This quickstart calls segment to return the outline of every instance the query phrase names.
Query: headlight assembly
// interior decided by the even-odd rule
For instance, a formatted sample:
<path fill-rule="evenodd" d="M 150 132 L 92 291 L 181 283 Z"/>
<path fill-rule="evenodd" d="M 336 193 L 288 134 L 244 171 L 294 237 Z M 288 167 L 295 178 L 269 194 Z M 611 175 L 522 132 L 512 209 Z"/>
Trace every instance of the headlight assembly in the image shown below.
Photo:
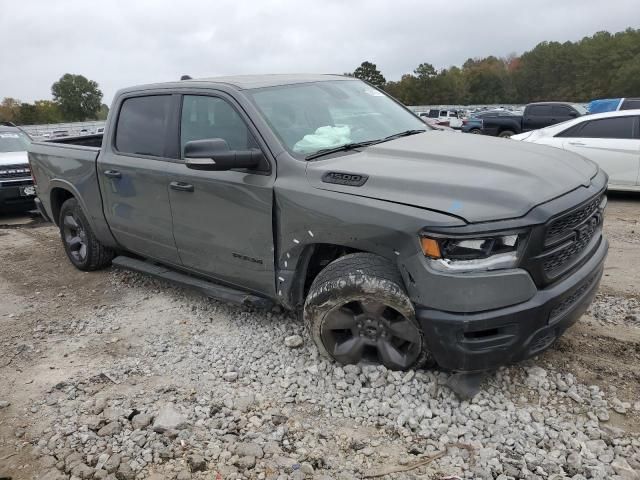
<path fill-rule="evenodd" d="M 430 266 L 439 271 L 454 272 L 467 272 L 513 268 L 517 266 L 519 259 L 519 255 L 527 235 L 523 233 L 509 233 L 472 237 L 457 238 L 423 235 L 420 239 L 423 252 L 429 260 Z"/>

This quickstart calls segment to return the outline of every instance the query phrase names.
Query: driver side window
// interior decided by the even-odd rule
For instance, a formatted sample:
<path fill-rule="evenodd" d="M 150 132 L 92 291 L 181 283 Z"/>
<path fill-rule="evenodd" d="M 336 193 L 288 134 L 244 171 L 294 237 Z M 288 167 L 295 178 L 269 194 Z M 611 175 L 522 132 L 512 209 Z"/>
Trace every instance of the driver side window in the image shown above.
<path fill-rule="evenodd" d="M 218 138 L 225 140 L 230 150 L 247 150 L 258 147 L 257 143 L 238 112 L 226 101 L 221 98 L 201 95 L 184 95 L 183 100 L 181 122 L 181 158 L 184 158 L 184 149 L 187 142 L 195 140 Z"/>

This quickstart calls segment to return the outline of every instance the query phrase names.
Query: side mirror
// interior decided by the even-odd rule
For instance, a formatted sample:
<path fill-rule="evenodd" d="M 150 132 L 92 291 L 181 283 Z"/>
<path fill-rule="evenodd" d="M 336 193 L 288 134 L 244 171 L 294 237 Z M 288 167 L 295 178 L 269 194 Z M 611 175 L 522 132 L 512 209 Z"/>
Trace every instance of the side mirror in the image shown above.
<path fill-rule="evenodd" d="M 569 112 L 569 117 L 576 118 L 578 117 L 578 113 L 574 111 L 570 111 L 572 112 Z"/>
<path fill-rule="evenodd" d="M 263 159 L 263 154 L 259 149 L 241 150 L 230 150 L 227 143 L 224 139 L 216 138 L 211 139 L 195 140 L 186 143 L 184 151 L 185 163 L 188 168 L 196 170 L 215 171 L 224 171 L 234 169 L 245 169 L 258 167 Z"/>

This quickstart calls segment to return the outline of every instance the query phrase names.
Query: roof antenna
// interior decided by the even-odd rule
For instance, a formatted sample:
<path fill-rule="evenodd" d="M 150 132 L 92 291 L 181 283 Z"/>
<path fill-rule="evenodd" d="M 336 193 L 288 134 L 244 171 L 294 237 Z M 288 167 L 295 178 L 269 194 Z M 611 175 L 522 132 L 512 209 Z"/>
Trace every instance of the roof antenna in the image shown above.
<path fill-rule="evenodd" d="M 180 78 L 181 81 L 186 80 L 191 80 L 192 78 L 191 76 L 187 75 L 182 75 Z"/>

